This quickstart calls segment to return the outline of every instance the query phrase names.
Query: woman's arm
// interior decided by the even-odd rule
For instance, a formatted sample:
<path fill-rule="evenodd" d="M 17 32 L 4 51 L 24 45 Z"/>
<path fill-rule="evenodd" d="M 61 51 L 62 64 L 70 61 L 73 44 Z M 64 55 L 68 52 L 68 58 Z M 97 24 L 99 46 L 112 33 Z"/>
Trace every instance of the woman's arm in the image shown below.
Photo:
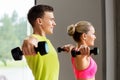
<path fill-rule="evenodd" d="M 78 47 L 77 51 L 80 51 L 81 54 L 76 56 L 75 58 L 75 62 L 74 63 L 76 67 L 76 69 L 80 70 L 84 70 L 85 69 L 89 66 L 90 62 L 90 48 L 88 47 L 83 46 L 79 48 Z"/>

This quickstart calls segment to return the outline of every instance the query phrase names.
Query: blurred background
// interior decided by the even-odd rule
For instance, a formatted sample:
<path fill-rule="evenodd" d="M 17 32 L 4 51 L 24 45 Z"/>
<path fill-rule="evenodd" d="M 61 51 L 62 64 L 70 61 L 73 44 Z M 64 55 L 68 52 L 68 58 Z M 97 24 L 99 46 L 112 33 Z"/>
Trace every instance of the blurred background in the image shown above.
<path fill-rule="evenodd" d="M 0 35 L 1 33 L 0 40 L 0 46 L 1 44 L 0 51 L 0 80 L 33 80 L 33 77 L 31 72 L 28 67 L 24 58 L 22 59 L 24 60 L 18 61 L 14 61 L 11 55 L 11 49 L 15 48 L 16 47 L 21 47 L 22 42 L 25 37 L 31 33 L 31 28 L 27 21 L 27 18 L 26 18 L 28 10 L 34 5 L 35 5 L 35 1 L 33 0 L 23 0 L 17 1 L 19 0 L 13 0 L 8 2 L 8 0 L 0 0 Z"/>

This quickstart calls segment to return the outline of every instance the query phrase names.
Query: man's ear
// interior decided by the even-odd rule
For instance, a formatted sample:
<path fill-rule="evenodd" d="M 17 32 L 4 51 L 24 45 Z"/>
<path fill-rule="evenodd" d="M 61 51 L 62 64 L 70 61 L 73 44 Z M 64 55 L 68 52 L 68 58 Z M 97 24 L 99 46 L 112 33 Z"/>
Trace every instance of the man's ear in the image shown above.
<path fill-rule="evenodd" d="M 41 25 L 42 24 L 41 19 L 42 18 L 38 18 L 36 19 L 37 23 Z"/>

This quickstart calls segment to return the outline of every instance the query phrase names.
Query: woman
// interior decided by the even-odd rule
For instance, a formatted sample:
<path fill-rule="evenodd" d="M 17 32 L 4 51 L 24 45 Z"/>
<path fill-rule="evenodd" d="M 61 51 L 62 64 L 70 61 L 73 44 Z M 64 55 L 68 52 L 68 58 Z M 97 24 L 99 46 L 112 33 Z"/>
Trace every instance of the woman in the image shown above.
<path fill-rule="evenodd" d="M 76 55 L 76 57 L 72 57 L 72 64 L 74 72 L 76 79 L 77 80 L 95 80 L 95 76 L 97 69 L 97 67 L 96 62 L 95 62 L 90 54 L 90 47 L 93 46 L 94 46 L 94 41 L 96 38 L 95 34 L 95 30 L 93 26 L 90 22 L 86 21 L 81 21 L 77 22 L 74 26 L 73 24 L 69 26 L 68 25 L 67 31 L 68 35 L 73 37 L 74 41 L 78 44 L 74 47 L 76 51 L 80 51 L 81 54 L 80 55 Z M 64 48 L 66 48 L 67 51 L 70 51 L 70 48 L 73 49 L 73 46 L 69 45 L 65 45 Z M 69 50 L 68 48 L 69 46 Z"/>

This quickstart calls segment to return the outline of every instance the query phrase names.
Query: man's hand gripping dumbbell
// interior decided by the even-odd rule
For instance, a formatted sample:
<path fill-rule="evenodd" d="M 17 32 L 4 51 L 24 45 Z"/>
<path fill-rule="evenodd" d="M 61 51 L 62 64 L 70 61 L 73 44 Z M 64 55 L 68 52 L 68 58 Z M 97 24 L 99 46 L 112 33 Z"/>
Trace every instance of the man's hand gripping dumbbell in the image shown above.
<path fill-rule="evenodd" d="M 46 42 L 45 41 L 41 41 L 39 42 L 38 43 L 38 47 L 36 48 L 35 46 L 34 48 L 37 54 L 37 52 L 40 52 L 40 55 L 44 55 L 47 54 L 48 50 L 48 46 Z M 11 52 L 12 56 L 14 60 L 21 60 L 22 58 L 23 53 L 19 47 L 17 47 L 11 50 Z"/>

